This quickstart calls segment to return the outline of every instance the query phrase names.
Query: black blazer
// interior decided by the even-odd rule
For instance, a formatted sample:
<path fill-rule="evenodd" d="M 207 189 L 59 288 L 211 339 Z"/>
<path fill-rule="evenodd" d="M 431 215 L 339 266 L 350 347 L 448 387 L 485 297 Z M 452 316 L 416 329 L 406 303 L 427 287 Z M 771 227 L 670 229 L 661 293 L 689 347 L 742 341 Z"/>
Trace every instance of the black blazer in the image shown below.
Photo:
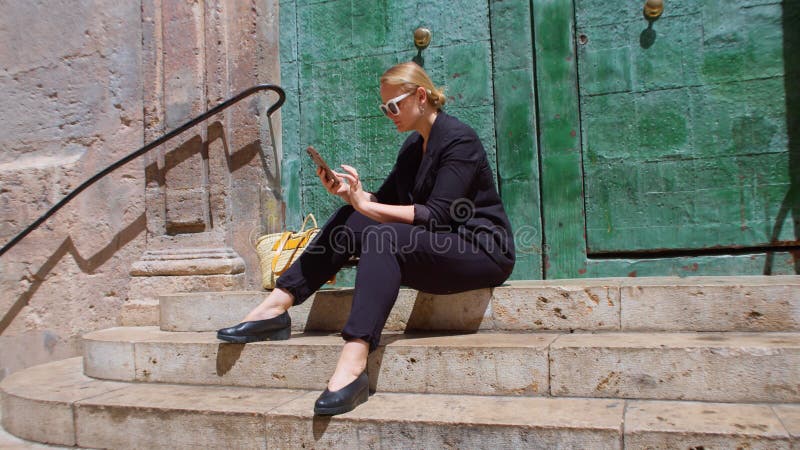
<path fill-rule="evenodd" d="M 434 232 L 455 232 L 479 248 L 510 273 L 515 262 L 515 250 L 511 226 L 499 196 L 485 150 L 476 133 L 470 127 L 440 110 L 431 130 L 426 153 L 422 151 L 423 137 L 415 131 L 408 137 L 401 148 L 395 165 L 382 185 L 374 195 L 380 203 L 415 206 L 413 223 Z"/>

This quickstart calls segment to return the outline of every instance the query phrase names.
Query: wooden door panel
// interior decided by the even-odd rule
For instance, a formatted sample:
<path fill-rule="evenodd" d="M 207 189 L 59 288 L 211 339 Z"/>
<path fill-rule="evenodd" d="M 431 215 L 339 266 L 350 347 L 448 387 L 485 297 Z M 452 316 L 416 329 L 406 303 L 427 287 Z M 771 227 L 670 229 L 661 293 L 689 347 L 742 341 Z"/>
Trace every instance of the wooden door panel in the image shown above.
<path fill-rule="evenodd" d="M 447 97 L 446 111 L 473 127 L 483 142 L 514 229 L 519 231 L 518 256 L 514 277 L 539 279 L 542 275 L 542 237 L 539 207 L 538 155 L 535 137 L 535 107 L 530 4 L 528 0 L 483 1 L 465 0 L 382 0 L 376 1 L 336 0 L 326 1 L 288 0 L 280 2 L 282 84 L 287 90 L 287 101 L 282 115 L 283 133 L 282 184 L 288 225 L 297 227 L 307 211 L 323 220 L 343 203 L 327 194 L 315 178 L 313 166 L 303 150 L 308 145 L 315 145 L 332 166 L 347 162 L 358 169 L 367 190 L 376 189 L 392 167 L 401 144 L 407 135 L 398 134 L 390 121 L 383 117 L 377 106 L 380 102 L 378 78 L 384 70 L 398 62 L 412 60 L 417 54 L 412 39 L 412 31 L 419 26 L 430 28 L 433 36 L 430 47 L 422 53 L 425 68 L 435 83 L 444 86 Z M 349 274 L 339 278 L 349 283 Z"/>
<path fill-rule="evenodd" d="M 546 278 L 636 276 L 800 273 L 800 252 L 796 252 L 800 229 L 800 174 L 798 136 L 800 94 L 796 90 L 800 63 L 800 4 L 793 2 L 737 0 L 669 1 L 663 17 L 654 23 L 655 37 L 647 35 L 640 2 L 606 2 L 594 0 L 533 0 L 533 14 L 538 101 Z"/>
<path fill-rule="evenodd" d="M 692 0 L 666 2 L 665 14 L 649 28 L 637 2 L 625 2 L 630 8 L 616 8 L 598 21 L 596 10 L 608 6 L 597 0 L 576 1 L 576 30 L 587 244 L 588 254 L 749 247 L 776 244 L 773 235 L 782 201 L 790 187 L 783 67 L 782 7 L 780 2 Z M 792 227 L 785 227 L 776 240 L 783 243 L 796 242 Z"/>

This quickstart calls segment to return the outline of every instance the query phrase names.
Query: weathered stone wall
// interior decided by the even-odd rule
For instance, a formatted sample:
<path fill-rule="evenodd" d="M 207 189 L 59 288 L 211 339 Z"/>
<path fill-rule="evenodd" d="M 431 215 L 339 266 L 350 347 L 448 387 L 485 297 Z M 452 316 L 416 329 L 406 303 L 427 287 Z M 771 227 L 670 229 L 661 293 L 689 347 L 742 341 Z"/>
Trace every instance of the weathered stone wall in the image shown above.
<path fill-rule="evenodd" d="M 277 0 L 237 1 L 144 0 L 131 3 L 105 0 L 0 2 L 0 136 L 0 243 L 6 242 L 91 175 L 234 93 L 259 82 L 278 82 L 277 45 Z M 85 191 L 0 259 L 0 379 L 16 370 L 45 361 L 78 355 L 80 335 L 124 322 L 125 306 L 142 294 L 133 287 L 131 270 L 150 250 L 207 248 L 209 243 L 235 250 L 247 269 L 237 277 L 237 288 L 256 288 L 259 273 L 248 233 L 281 226 L 264 211 L 277 211 L 276 179 L 264 176 L 275 167 L 274 149 L 261 146 L 270 139 L 263 110 L 276 97 L 263 95 L 188 133 L 175 142 L 123 167 Z M 188 277 L 189 291 L 213 287 L 214 278 Z"/>
<path fill-rule="evenodd" d="M 85 179 L 142 145 L 141 16 L 139 4 L 107 0 L 57 1 L 2 1 L 0 20 L 0 96 L 3 100 L 0 110 L 0 241 L 5 243 Z M 145 225 L 142 163 L 135 161 L 94 185 L 0 259 L 0 377 L 26 366 L 77 354 L 80 334 L 85 331 L 114 325 L 127 290 L 129 265 L 143 250 Z"/>

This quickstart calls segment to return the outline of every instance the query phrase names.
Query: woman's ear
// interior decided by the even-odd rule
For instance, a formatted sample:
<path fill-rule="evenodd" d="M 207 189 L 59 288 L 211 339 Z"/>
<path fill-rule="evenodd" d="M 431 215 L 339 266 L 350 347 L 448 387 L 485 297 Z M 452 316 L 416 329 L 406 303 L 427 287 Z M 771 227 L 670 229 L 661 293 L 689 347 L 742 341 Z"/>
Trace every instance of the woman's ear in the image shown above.
<path fill-rule="evenodd" d="M 419 86 L 421 87 L 417 87 L 416 96 L 420 105 L 425 105 L 427 102 L 427 96 L 428 98 L 427 90 L 423 87 Z"/>

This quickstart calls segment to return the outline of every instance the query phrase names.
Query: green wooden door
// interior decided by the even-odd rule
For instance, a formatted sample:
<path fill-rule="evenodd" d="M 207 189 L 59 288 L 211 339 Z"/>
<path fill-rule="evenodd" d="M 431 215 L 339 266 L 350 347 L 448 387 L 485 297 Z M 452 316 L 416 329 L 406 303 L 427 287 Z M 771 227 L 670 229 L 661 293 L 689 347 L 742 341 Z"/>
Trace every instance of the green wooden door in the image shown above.
<path fill-rule="evenodd" d="M 312 211 L 322 219 L 340 205 L 319 187 L 302 149 L 315 144 L 332 164 L 350 163 L 359 169 L 369 189 L 375 189 L 391 167 L 402 139 L 378 111 L 378 77 L 387 66 L 416 56 L 411 38 L 414 28 L 424 25 L 433 31 L 432 46 L 423 53 L 426 70 L 448 91 L 448 111 L 473 126 L 481 136 L 497 174 L 500 191 L 514 227 L 519 260 L 513 278 L 794 273 L 800 268 L 796 257 L 800 226 L 800 138 L 798 129 L 799 1 L 757 0 L 667 0 L 665 14 L 649 28 L 642 15 L 643 0 L 532 0 L 445 1 L 401 0 L 283 0 L 281 4 L 281 80 L 289 95 L 283 114 L 283 183 L 288 225 L 298 226 L 304 212 Z"/>
<path fill-rule="evenodd" d="M 545 269 L 547 278 L 590 276 L 793 273 L 797 264 L 790 251 L 777 251 L 777 246 L 797 246 L 800 206 L 797 130 L 786 126 L 797 115 L 796 101 L 786 95 L 798 89 L 797 73 L 797 2 L 737 0 L 666 0 L 664 15 L 650 27 L 642 14 L 643 1 L 567 0 L 533 0 L 533 8 L 541 138 L 543 216 L 547 251 Z"/>
<path fill-rule="evenodd" d="M 418 54 L 411 37 L 418 26 L 430 28 L 433 36 L 430 47 L 423 52 L 424 66 L 436 84 L 445 86 L 448 112 L 472 126 L 481 138 L 498 179 L 499 188 L 517 235 L 519 258 L 514 277 L 519 278 L 542 278 L 542 251 L 537 150 L 535 138 L 534 92 L 530 8 L 528 0 L 486 1 L 464 0 L 333 0 L 329 1 L 285 0 L 280 2 L 281 50 L 281 83 L 287 90 L 287 102 L 282 111 L 283 137 L 282 178 L 287 225 L 297 227 L 304 213 L 312 212 L 322 221 L 342 204 L 320 186 L 304 150 L 307 145 L 314 145 L 334 167 L 344 163 L 357 167 L 367 190 L 376 189 L 392 167 L 398 150 L 406 135 L 400 135 L 378 109 L 380 101 L 378 80 L 383 71 L 396 63 L 410 60 Z M 345 273 L 339 277 L 346 284 L 353 275 Z"/>

